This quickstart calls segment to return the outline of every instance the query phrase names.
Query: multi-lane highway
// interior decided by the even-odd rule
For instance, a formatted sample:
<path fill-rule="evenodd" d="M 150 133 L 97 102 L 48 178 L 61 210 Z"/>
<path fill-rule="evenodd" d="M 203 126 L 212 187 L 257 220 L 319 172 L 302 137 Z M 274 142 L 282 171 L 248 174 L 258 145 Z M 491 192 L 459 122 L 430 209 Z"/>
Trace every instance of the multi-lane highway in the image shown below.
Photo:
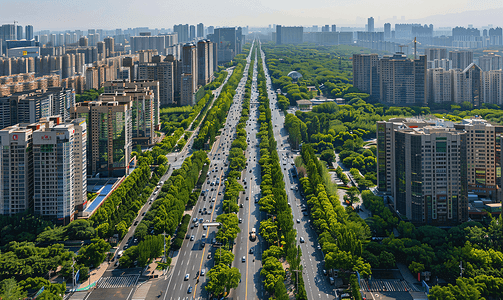
<path fill-rule="evenodd" d="M 205 225 L 214 221 L 222 212 L 222 203 L 225 187 L 224 185 L 228 162 L 227 158 L 236 130 L 236 126 L 241 115 L 242 101 L 249 68 L 250 57 L 247 57 L 248 63 L 243 72 L 243 77 L 238 85 L 233 101 L 228 113 L 226 123 L 209 154 L 211 165 L 205 182 L 202 187 L 203 193 L 192 211 L 192 219 L 196 218 L 197 222 L 191 222 L 186 238 L 180 250 L 174 255 L 171 269 L 166 276 L 152 285 L 148 294 L 147 299 L 158 297 L 162 299 L 169 299 L 206 298 L 210 295 L 204 289 L 206 283 L 206 276 L 202 275 L 202 271 L 207 272 L 214 264 L 213 255 L 217 248 L 212 246 L 212 241 L 216 234 L 218 228 Z"/>
<path fill-rule="evenodd" d="M 308 299 L 333 299 L 334 291 L 327 279 L 323 274 L 324 265 L 323 260 L 323 255 L 317 240 L 317 235 L 314 229 L 311 225 L 309 217 L 305 208 L 307 205 L 300 193 L 300 188 L 297 177 L 293 177 L 293 173 L 290 171 L 294 165 L 294 158 L 297 154 L 291 148 L 288 141 L 288 135 L 287 131 L 284 127 L 284 114 L 279 108 L 275 91 L 273 91 L 272 84 L 265 61 L 265 53 L 261 51 L 264 69 L 266 76 L 266 83 L 272 111 L 271 116 L 274 129 L 273 129 L 277 145 L 278 154 L 281 160 L 282 170 L 284 176 L 285 184 L 288 200 L 291 205 L 294 222 L 294 227 L 297 231 L 297 242 L 301 245 L 302 254 L 303 276 Z M 300 242 L 301 237 L 305 242 Z"/>
<path fill-rule="evenodd" d="M 259 210 L 258 200 L 260 199 L 260 190 L 261 174 L 260 167 L 258 163 L 260 156 L 259 141 L 256 136 L 259 130 L 258 118 L 259 116 L 258 106 L 257 73 L 257 59 L 255 59 L 251 90 L 250 105 L 250 115 L 245 128 L 247 135 L 247 139 L 248 147 L 246 151 L 246 158 L 247 166 L 243 172 L 241 183 L 245 186 L 245 191 L 239 199 L 240 206 L 242 204 L 238 215 L 241 220 L 240 227 L 241 231 L 238 235 L 234 249 L 235 260 L 232 266 L 238 268 L 242 276 L 242 280 L 238 287 L 231 294 L 232 298 L 237 300 L 252 299 L 264 299 L 264 292 L 262 281 L 260 277 L 261 260 L 264 244 L 259 235 L 254 241 L 250 240 L 250 233 L 254 227 L 257 232 L 259 232 L 260 221 L 266 215 Z"/>

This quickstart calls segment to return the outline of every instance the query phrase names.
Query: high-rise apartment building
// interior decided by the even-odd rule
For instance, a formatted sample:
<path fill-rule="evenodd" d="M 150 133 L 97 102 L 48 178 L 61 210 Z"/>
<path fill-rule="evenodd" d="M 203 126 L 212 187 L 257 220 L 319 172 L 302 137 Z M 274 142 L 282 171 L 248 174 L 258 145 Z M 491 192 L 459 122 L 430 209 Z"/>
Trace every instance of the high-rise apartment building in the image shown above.
<path fill-rule="evenodd" d="M 162 62 L 142 63 L 138 63 L 138 80 L 153 80 L 159 82 L 159 101 L 161 106 L 166 105 L 172 105 L 177 103 L 176 94 L 179 90 L 177 86 L 177 80 L 178 78 L 177 73 L 179 69 L 181 70 L 179 61 L 174 59 L 170 54 Z"/>
<path fill-rule="evenodd" d="M 451 90 L 452 90 L 452 71 L 449 71 L 442 68 L 436 68 L 427 70 L 428 76 L 428 103 L 444 103 L 453 101 Z"/>
<path fill-rule="evenodd" d="M 131 101 L 132 141 L 134 145 L 153 145 L 155 136 L 155 118 L 154 114 L 156 113 L 155 104 L 155 97 L 153 91 L 148 89 L 138 89 L 136 85 L 134 88 L 126 88 L 120 91 L 118 90 L 112 93 L 105 93 L 100 96 L 100 100 L 107 102 L 119 100 L 121 102 Z"/>
<path fill-rule="evenodd" d="M 468 217 L 466 147 L 467 149 L 466 133 L 455 129 L 450 123 L 438 122 L 434 124 L 419 120 L 392 119 L 387 122 L 383 121 L 377 122 L 378 166 L 378 176 L 379 190 L 392 197 L 392 205 L 397 212 L 403 215 L 414 224 L 421 225 L 451 226 L 467 221 Z"/>
<path fill-rule="evenodd" d="M 189 40 L 191 41 L 195 39 L 196 35 L 196 27 L 194 25 L 190 25 L 189 28 Z"/>
<path fill-rule="evenodd" d="M 11 40 L 16 40 L 17 35 L 16 34 L 16 25 L 12 24 L 5 24 L 1 26 L 0 27 L 0 39 L 4 41 Z"/>
<path fill-rule="evenodd" d="M 479 56 L 478 61 L 479 61 L 478 65 L 483 71 L 500 70 L 502 69 L 503 65 L 503 61 L 501 56 L 493 53 L 489 53 L 485 55 Z"/>
<path fill-rule="evenodd" d="M 298 44 L 303 43 L 303 28 L 302 26 L 296 27 L 287 27 L 279 25 L 277 25 L 276 28 L 276 34 L 275 38 L 276 44 Z"/>
<path fill-rule="evenodd" d="M 189 41 L 189 26 L 188 24 L 182 25 L 184 24 L 180 24 L 178 25 L 174 25 L 173 30 L 174 32 L 178 34 L 178 42 L 181 43 Z"/>
<path fill-rule="evenodd" d="M 374 32 L 374 19 L 375 18 L 371 17 L 369 19 L 368 17 L 367 30 L 369 32 Z"/>
<path fill-rule="evenodd" d="M 129 173 L 129 166 L 132 147 L 132 128 L 131 101 L 130 97 L 116 96 L 118 97 L 106 97 L 105 101 L 100 101 L 81 102 L 71 109 L 71 114 L 72 118 L 85 118 L 87 126 L 87 174 L 93 176 L 98 174 L 102 177 L 118 177 L 123 176 Z"/>
<path fill-rule="evenodd" d="M 426 48 L 425 51 L 425 55 L 427 56 L 427 60 L 430 61 L 446 59 L 448 58 L 448 53 L 446 48 Z"/>
<path fill-rule="evenodd" d="M 197 37 L 202 37 L 204 38 L 205 36 L 204 31 L 204 27 L 203 23 L 198 23 L 197 26 Z"/>
<path fill-rule="evenodd" d="M 452 88 L 452 94 L 453 100 L 457 103 L 468 102 L 475 106 L 480 106 L 483 102 L 482 95 L 483 97 L 483 72 L 476 64 L 472 63 L 464 69 L 453 69 Z"/>
<path fill-rule="evenodd" d="M 41 118 L 53 115 L 53 94 L 45 92 L 30 92 L 26 93 L 16 93 L 6 97 L 0 98 L 0 127 L 3 128 L 19 123 L 25 123 L 29 124 L 36 123 Z"/>
<path fill-rule="evenodd" d="M 473 51 L 463 50 L 460 50 L 456 51 L 449 51 L 449 58 L 452 62 L 452 68 L 465 70 L 464 69 L 467 67 L 472 63 L 474 62 L 473 57 Z"/>
<path fill-rule="evenodd" d="M 214 29 L 214 34 L 208 34 L 208 39 L 212 41 L 216 46 L 217 50 L 216 54 L 218 61 L 214 63 L 223 63 L 231 61 L 237 54 L 241 53 L 242 49 L 242 45 L 244 40 L 241 27 L 236 28 L 220 28 Z"/>
<path fill-rule="evenodd" d="M 2 187 L 0 190 L 0 213 L 3 215 L 12 215 L 31 210 L 33 206 L 33 157 L 32 153 L 33 149 L 33 132 L 38 129 L 36 125 L 18 124 L 0 129 L 0 143 L 2 151 L 2 157 L 0 165 L 1 170 L 0 175 L 0 180 Z"/>
<path fill-rule="evenodd" d="M 33 213 L 47 219 L 55 220 L 59 223 L 66 224 L 74 220 L 75 208 L 77 203 L 83 204 L 87 196 L 87 188 L 85 174 L 85 166 L 82 160 L 86 153 L 85 137 L 77 133 L 85 133 L 85 120 L 81 119 L 70 123 L 61 123 L 58 117 L 41 119 L 41 128 L 33 133 L 33 159 L 34 187 Z M 77 181 L 78 177 L 82 181 Z"/>
<path fill-rule="evenodd" d="M 181 62 L 182 70 L 181 85 L 180 105 L 183 106 L 190 105 L 194 105 L 194 94 L 197 90 L 198 84 L 198 60 L 197 49 L 195 45 L 191 43 L 183 45 L 182 54 L 182 64 Z"/>
<path fill-rule="evenodd" d="M 108 37 L 104 39 L 105 47 L 105 51 L 106 57 L 108 57 L 112 56 L 115 51 L 115 41 L 113 37 Z"/>
<path fill-rule="evenodd" d="M 500 173 L 501 164 L 500 159 L 501 152 L 500 141 L 500 136 L 503 132 L 503 126 L 497 126 L 491 124 L 485 120 L 478 118 L 464 119 L 459 123 L 454 125 L 457 130 L 466 132 L 466 139 L 467 143 L 466 152 L 468 191 L 483 197 L 495 200 L 497 198 Z"/>
<path fill-rule="evenodd" d="M 353 74 L 353 86 L 357 88 L 361 91 L 368 94 L 373 98 L 379 99 L 379 83 L 378 72 L 377 68 L 379 59 L 377 54 L 353 54 L 352 62 Z"/>
<path fill-rule="evenodd" d="M 213 43 L 208 40 L 199 40 L 197 44 L 197 54 L 198 84 L 203 86 L 209 83 L 213 78 Z"/>
<path fill-rule="evenodd" d="M 26 40 L 30 40 L 34 39 L 34 37 L 33 26 L 31 25 L 26 25 L 25 28 L 25 36 Z"/>
<path fill-rule="evenodd" d="M 402 106 L 417 105 L 422 106 L 427 103 L 427 85 L 426 81 L 427 69 L 426 56 L 420 56 L 419 59 L 408 59 L 403 53 L 398 53 L 392 56 L 386 56 L 380 59 L 378 63 L 379 78 L 380 84 L 380 101 L 386 104 Z"/>
<path fill-rule="evenodd" d="M 159 81 L 149 80 L 138 80 L 134 81 L 124 80 L 117 80 L 113 81 L 105 82 L 104 87 L 104 93 L 114 93 L 117 91 L 121 92 L 131 90 L 137 92 L 153 93 L 154 97 L 154 101 L 153 108 L 154 106 L 153 117 L 153 125 L 155 130 L 159 130 L 161 125 L 160 116 L 160 99 L 159 101 L 160 94 Z"/>
<path fill-rule="evenodd" d="M 384 26 L 384 39 L 387 40 L 391 39 L 391 24 L 389 23 L 385 23 Z"/>

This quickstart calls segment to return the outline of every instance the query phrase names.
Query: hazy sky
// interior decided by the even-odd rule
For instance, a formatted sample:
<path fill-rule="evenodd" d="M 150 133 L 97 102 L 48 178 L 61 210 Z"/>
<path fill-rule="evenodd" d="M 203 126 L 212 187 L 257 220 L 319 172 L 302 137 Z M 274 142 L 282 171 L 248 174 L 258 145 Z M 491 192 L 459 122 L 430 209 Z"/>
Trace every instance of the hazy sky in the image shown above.
<path fill-rule="evenodd" d="M 173 24 L 183 23 L 194 24 L 201 22 L 206 25 L 223 26 L 266 26 L 270 24 L 297 25 L 309 26 L 313 25 L 336 24 L 340 26 L 345 24 L 364 25 L 367 17 L 374 16 L 376 27 L 381 27 L 385 20 L 391 21 L 394 15 L 399 21 L 403 15 L 406 21 L 417 20 L 433 15 L 455 13 L 472 10 L 481 10 L 501 8 L 503 4 L 501 0 L 383 0 L 376 1 L 362 0 L 239 0 L 230 1 L 226 0 L 144 0 L 140 1 L 114 0 L 0 0 L 0 23 L 12 23 L 15 19 L 21 25 L 33 24 L 35 31 L 43 29 L 77 29 L 98 28 L 109 29 L 135 27 L 171 28 Z M 475 20 L 459 20 L 459 24 L 451 24 L 465 26 L 470 23 L 479 26 L 485 26 L 487 21 L 483 17 Z M 503 26 L 503 19 L 500 24 L 493 24 Z"/>

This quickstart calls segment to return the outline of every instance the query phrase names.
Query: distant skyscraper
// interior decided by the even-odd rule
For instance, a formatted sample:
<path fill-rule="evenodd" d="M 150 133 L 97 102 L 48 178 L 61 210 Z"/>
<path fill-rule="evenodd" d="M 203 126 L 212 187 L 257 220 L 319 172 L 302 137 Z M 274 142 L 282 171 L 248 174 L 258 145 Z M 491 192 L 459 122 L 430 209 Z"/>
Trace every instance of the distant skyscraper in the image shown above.
<path fill-rule="evenodd" d="M 113 54 L 115 50 L 114 49 L 115 43 L 114 38 L 110 37 L 108 37 L 104 39 L 105 47 L 106 56 L 108 57 L 112 55 L 112 52 Z"/>
<path fill-rule="evenodd" d="M 25 36 L 26 40 L 32 40 L 34 38 L 33 27 L 32 25 L 29 25 L 25 26 Z"/>
<path fill-rule="evenodd" d="M 303 42 L 303 28 L 302 26 L 296 27 L 287 27 L 279 25 L 277 25 L 276 28 L 276 43 L 279 44 L 299 44 Z"/>
<path fill-rule="evenodd" d="M 389 23 L 385 23 L 384 26 L 384 36 L 385 40 L 391 39 L 391 24 Z"/>
<path fill-rule="evenodd" d="M 329 32 L 330 30 L 328 29 L 330 29 L 329 25 L 326 25 L 322 27 L 322 32 Z"/>
<path fill-rule="evenodd" d="M 5 24 L 0 27 L 0 39 L 4 41 L 11 40 L 16 40 L 16 25 L 12 24 Z"/>
<path fill-rule="evenodd" d="M 203 23 L 199 23 L 198 25 L 197 23 L 197 37 L 202 37 L 206 36 L 204 34 L 204 27 Z"/>
<path fill-rule="evenodd" d="M 194 25 L 190 25 L 189 29 L 190 33 L 189 36 L 189 40 L 193 41 L 191 40 L 195 39 L 196 35 L 196 27 Z"/>
<path fill-rule="evenodd" d="M 17 36 L 17 40 L 19 40 L 23 39 L 24 35 L 23 34 L 23 27 L 18 25 L 17 27 L 17 31 L 16 36 Z"/>
<path fill-rule="evenodd" d="M 182 77 L 181 96 L 180 105 L 183 106 L 190 105 L 194 105 L 194 94 L 197 89 L 198 83 L 198 72 L 197 49 L 195 45 L 191 43 L 183 45 L 182 54 Z"/>
<path fill-rule="evenodd" d="M 353 86 L 363 92 L 369 94 L 373 98 L 379 99 L 379 83 L 377 67 L 378 61 L 379 59 L 377 54 L 353 54 L 352 64 L 353 66 Z"/>
<path fill-rule="evenodd" d="M 332 32 L 336 32 L 336 25 L 332 25 L 331 30 Z"/>
<path fill-rule="evenodd" d="M 372 17 L 368 18 L 368 32 L 374 32 L 374 19 L 375 18 Z"/>
<path fill-rule="evenodd" d="M 398 53 L 390 57 L 384 57 L 379 60 L 378 64 L 380 87 L 380 101 L 389 105 L 407 106 L 414 105 L 424 106 L 427 102 L 426 82 L 427 68 L 426 56 L 421 56 L 415 60 L 406 58 L 404 54 Z"/>

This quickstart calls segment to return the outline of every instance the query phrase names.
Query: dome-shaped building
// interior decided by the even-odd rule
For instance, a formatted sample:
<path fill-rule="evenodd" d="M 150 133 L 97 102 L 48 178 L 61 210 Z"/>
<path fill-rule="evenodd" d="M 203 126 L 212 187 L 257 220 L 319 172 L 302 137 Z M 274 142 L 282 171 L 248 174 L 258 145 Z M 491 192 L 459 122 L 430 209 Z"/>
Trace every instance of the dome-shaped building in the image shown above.
<path fill-rule="evenodd" d="M 287 76 L 291 77 L 294 81 L 296 81 L 303 77 L 302 74 L 296 71 L 292 71 L 290 72 L 289 72 Z"/>

